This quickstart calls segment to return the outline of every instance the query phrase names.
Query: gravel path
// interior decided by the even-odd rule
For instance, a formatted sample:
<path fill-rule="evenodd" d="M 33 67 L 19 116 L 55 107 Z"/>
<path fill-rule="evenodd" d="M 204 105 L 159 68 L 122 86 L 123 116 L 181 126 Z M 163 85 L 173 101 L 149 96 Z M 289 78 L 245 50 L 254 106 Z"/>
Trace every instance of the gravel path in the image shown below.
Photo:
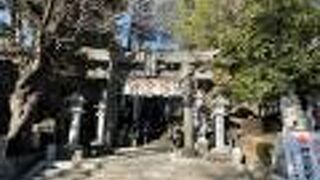
<path fill-rule="evenodd" d="M 213 163 L 203 160 L 195 158 L 191 159 L 182 158 L 167 152 L 157 152 L 152 150 L 130 149 L 118 151 L 116 155 L 109 156 L 97 159 L 84 159 L 79 166 L 75 167 L 69 162 L 59 162 L 55 163 L 55 167 L 46 170 L 42 172 L 36 177 L 32 180 L 247 180 L 248 178 L 242 173 L 238 171 L 230 165 Z"/>

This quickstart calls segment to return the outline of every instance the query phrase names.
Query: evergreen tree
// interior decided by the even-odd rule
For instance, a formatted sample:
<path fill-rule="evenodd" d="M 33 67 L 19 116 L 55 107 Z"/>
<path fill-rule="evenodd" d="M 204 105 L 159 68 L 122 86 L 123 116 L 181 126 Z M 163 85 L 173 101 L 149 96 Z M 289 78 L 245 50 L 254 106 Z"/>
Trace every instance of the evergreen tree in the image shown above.
<path fill-rule="evenodd" d="M 236 0 L 195 0 L 191 1 L 180 1 L 178 8 L 179 18 L 175 27 L 177 33 L 184 41 L 186 47 L 199 49 L 216 48 L 221 50 L 220 57 L 233 62 L 230 71 L 232 78 L 228 85 L 234 98 L 240 100 L 247 100 L 254 101 L 266 98 L 277 96 L 292 89 L 299 93 L 308 93 L 320 84 L 320 80 L 319 76 L 320 70 L 319 50 L 320 46 L 319 40 L 320 34 L 320 8 L 314 3 L 317 1 L 305 0 L 244 0 L 240 1 Z"/>

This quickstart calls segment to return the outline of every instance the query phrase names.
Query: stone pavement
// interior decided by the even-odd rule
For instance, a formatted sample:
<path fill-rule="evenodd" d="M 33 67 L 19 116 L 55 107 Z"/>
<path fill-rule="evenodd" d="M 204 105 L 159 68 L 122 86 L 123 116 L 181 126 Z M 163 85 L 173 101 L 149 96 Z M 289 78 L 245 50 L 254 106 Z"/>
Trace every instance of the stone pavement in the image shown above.
<path fill-rule="evenodd" d="M 53 167 L 42 172 L 31 179 L 33 180 L 247 180 L 248 178 L 245 174 L 237 170 L 230 165 L 214 163 L 196 158 L 190 159 L 183 158 L 168 152 L 161 152 L 145 149 L 132 149 L 119 150 L 115 155 L 94 159 L 86 159 L 76 166 L 72 165 L 71 162 L 56 162 Z"/>

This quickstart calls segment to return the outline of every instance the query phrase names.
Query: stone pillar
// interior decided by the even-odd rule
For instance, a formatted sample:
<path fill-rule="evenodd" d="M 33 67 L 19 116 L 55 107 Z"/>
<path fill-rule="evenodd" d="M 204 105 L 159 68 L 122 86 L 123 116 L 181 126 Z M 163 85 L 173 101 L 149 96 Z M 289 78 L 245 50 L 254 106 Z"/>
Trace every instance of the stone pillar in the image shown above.
<path fill-rule="evenodd" d="M 134 96 L 133 97 L 133 132 L 132 137 L 133 135 L 132 140 L 132 146 L 136 147 L 138 145 L 139 131 L 139 122 L 140 106 L 140 97 L 136 95 Z"/>
<path fill-rule="evenodd" d="M 116 147 L 117 140 L 116 136 L 118 132 L 117 133 L 118 118 L 119 104 L 119 100 L 121 89 L 121 85 L 124 78 L 123 78 L 121 73 L 119 73 L 119 62 L 123 60 L 122 59 L 123 57 L 121 53 L 114 57 L 116 58 L 111 58 L 111 60 L 109 66 L 109 77 L 107 81 L 108 96 L 107 101 L 107 118 L 108 122 L 106 124 L 105 140 L 108 147 L 112 149 L 115 145 Z"/>
<path fill-rule="evenodd" d="M 225 126 L 225 117 L 227 114 L 226 109 L 229 104 L 229 102 L 221 95 L 220 95 L 215 99 L 214 104 L 215 106 L 213 112 L 213 117 L 215 124 L 215 141 L 216 149 L 218 150 L 222 150 L 226 149 L 226 146 L 225 141 L 226 143 L 225 137 L 226 133 Z"/>
<path fill-rule="evenodd" d="M 170 98 L 166 99 L 167 101 L 165 103 L 164 112 L 165 116 L 164 120 L 168 123 L 170 120 L 171 111 Z"/>
<path fill-rule="evenodd" d="M 143 130 L 142 134 L 143 132 L 143 143 L 144 145 L 148 143 L 149 139 L 150 127 L 148 119 L 147 121 L 146 119 L 143 123 L 143 127 L 142 132 Z"/>
<path fill-rule="evenodd" d="M 71 98 L 71 108 L 70 110 L 72 114 L 72 118 L 69 130 L 68 139 L 68 144 L 71 149 L 78 148 L 76 147 L 80 146 L 80 138 L 81 120 L 82 116 L 84 112 L 83 107 L 83 105 L 85 101 L 83 97 L 83 96 L 75 94 Z"/>
<path fill-rule="evenodd" d="M 54 163 L 53 162 L 56 158 L 57 153 L 57 149 L 56 144 L 49 144 L 47 147 L 46 151 L 46 155 L 47 165 L 50 166 Z"/>
<path fill-rule="evenodd" d="M 223 149 L 225 146 L 225 120 L 223 115 L 217 115 L 215 118 L 215 134 L 216 148 L 219 149 Z"/>
<path fill-rule="evenodd" d="M 189 65 L 185 64 L 184 67 L 186 72 L 186 76 L 184 82 L 184 88 L 183 86 L 184 92 L 184 99 L 183 101 L 184 105 L 183 109 L 184 115 L 184 122 L 183 120 L 184 126 L 184 147 L 185 151 L 190 152 L 192 153 L 194 150 L 194 122 L 192 116 L 193 115 L 192 110 L 192 77 L 193 73 L 190 68 Z"/>
<path fill-rule="evenodd" d="M 153 77 L 157 75 L 157 62 L 156 55 L 149 49 L 150 50 L 146 50 L 144 53 L 145 57 L 144 55 L 145 66 L 144 68 L 145 72 L 145 75 L 149 77 Z"/>
<path fill-rule="evenodd" d="M 200 91 L 197 91 L 196 96 L 195 94 L 195 99 L 194 103 L 193 112 L 194 125 L 198 131 L 197 132 L 197 140 L 200 135 L 200 129 L 204 127 L 200 127 L 203 126 L 205 122 L 206 123 L 203 116 L 202 115 L 201 108 L 203 105 L 204 104 L 203 95 Z"/>
<path fill-rule="evenodd" d="M 154 54 L 151 54 L 150 59 L 150 68 L 151 76 L 156 76 L 157 72 L 157 63 L 156 58 Z"/>
<path fill-rule="evenodd" d="M 97 114 L 96 112 L 97 120 L 96 138 L 91 144 L 94 146 L 103 146 L 105 143 L 105 133 L 106 121 L 107 99 L 107 91 L 103 91 L 102 98 L 99 103 L 97 107 L 98 109 Z"/>
<path fill-rule="evenodd" d="M 189 150 L 193 150 L 194 148 L 194 130 L 192 118 L 192 110 L 190 106 L 186 105 L 184 107 L 184 145 L 185 149 Z"/>
<path fill-rule="evenodd" d="M 74 146 L 75 146 L 79 145 L 80 135 L 81 117 L 83 113 L 83 112 L 82 108 L 78 107 L 74 107 L 72 110 L 73 115 L 69 131 L 68 141 L 69 145 Z"/>

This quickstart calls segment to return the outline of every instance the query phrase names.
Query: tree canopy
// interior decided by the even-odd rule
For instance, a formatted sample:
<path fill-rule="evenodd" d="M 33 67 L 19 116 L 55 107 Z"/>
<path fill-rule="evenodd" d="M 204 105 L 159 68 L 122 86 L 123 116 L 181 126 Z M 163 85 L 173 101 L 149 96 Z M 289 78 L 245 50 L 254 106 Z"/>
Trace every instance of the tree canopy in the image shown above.
<path fill-rule="evenodd" d="M 238 100 L 245 100 L 254 101 L 279 95 L 292 89 L 299 93 L 308 93 L 320 84 L 320 79 L 318 75 L 320 72 L 320 45 L 319 41 L 320 35 L 320 10 L 315 1 L 307 0 L 244 0 L 240 1 L 236 0 L 194 0 L 190 1 L 181 1 L 178 6 L 179 16 L 175 28 L 186 47 L 199 49 L 216 48 L 221 50 L 220 56 L 228 61 L 232 61 L 230 68 L 232 78 L 228 85 L 233 97 Z"/>
<path fill-rule="evenodd" d="M 18 76 L 9 100 L 11 115 L 7 135 L 7 139 L 13 139 L 18 137 L 23 128 L 28 129 L 29 125 L 36 121 L 31 116 L 33 112 L 37 111 L 37 107 L 42 99 L 49 101 L 47 97 L 52 97 L 53 92 L 49 92 L 50 88 L 55 86 L 66 76 L 71 76 L 84 77 L 85 65 L 84 58 L 79 57 L 79 50 L 85 46 L 104 48 L 108 49 L 114 54 L 116 50 L 114 39 L 114 27 L 112 19 L 115 13 L 122 11 L 125 7 L 125 1 L 85 0 L 74 1 L 70 0 L 7 0 L 10 5 L 10 11 L 12 20 L 10 24 L 12 44 L 14 55 L 12 58 L 18 68 Z M 28 48 L 23 48 L 25 38 L 30 38 Z M 56 106 L 52 102 L 51 106 Z M 51 116 L 56 115 L 51 112 Z M 68 86 L 71 90 L 72 85 Z M 50 113 L 42 113 L 47 115 Z"/>

